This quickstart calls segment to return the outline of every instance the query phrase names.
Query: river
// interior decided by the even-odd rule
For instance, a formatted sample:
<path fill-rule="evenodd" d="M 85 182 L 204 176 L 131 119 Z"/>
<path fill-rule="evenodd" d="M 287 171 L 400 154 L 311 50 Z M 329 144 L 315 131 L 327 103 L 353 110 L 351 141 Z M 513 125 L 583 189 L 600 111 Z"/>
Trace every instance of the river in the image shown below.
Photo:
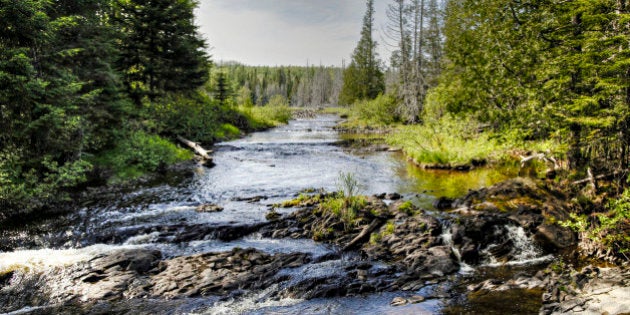
<path fill-rule="evenodd" d="M 430 209 L 432 201 L 441 196 L 457 197 L 472 189 L 488 186 L 513 175 L 500 170 L 480 169 L 465 173 L 420 170 L 398 153 L 385 151 L 355 150 L 338 145 L 343 138 L 332 128 L 340 121 L 336 116 L 324 115 L 315 118 L 291 120 L 288 125 L 263 132 L 258 132 L 237 140 L 217 144 L 213 149 L 214 167 L 197 167 L 192 174 L 172 174 L 159 181 L 128 191 L 105 194 L 85 203 L 70 214 L 40 219 L 28 225 L 17 224 L 1 227 L 0 274 L 20 275 L 52 273 L 95 257 L 122 249 L 150 249 L 159 251 L 164 259 L 205 253 L 227 251 L 237 248 L 254 248 L 269 254 L 302 252 L 317 258 L 339 252 L 339 248 L 305 239 L 270 239 L 254 233 L 223 242 L 207 233 L 196 235 L 195 231 L 208 227 L 227 226 L 246 226 L 266 222 L 265 215 L 273 204 L 294 198 L 304 191 L 318 190 L 335 191 L 340 172 L 353 173 L 361 185 L 361 192 L 366 195 L 395 192 L 441 217 L 440 211 Z M 201 314 L 420 314 L 467 312 L 474 313 L 499 313 L 516 309 L 524 311 L 536 310 L 540 305 L 538 292 L 510 291 L 473 300 L 466 293 L 466 285 L 489 278 L 509 278 L 514 273 L 535 268 L 535 263 L 548 258 L 531 255 L 511 264 L 490 264 L 460 270 L 446 282 L 429 284 L 416 293 L 434 297 L 420 303 L 396 307 L 390 305 L 390 301 L 402 292 L 389 292 L 356 297 L 339 297 L 304 300 L 288 298 L 266 299 L 273 287 L 226 299 L 216 297 L 183 299 L 175 303 L 147 300 L 145 304 L 134 304 L 128 313 Z M 13 314 L 35 314 L 51 312 L 95 312 L 93 303 L 85 302 L 84 307 L 65 308 L 52 301 L 25 299 L 16 302 L 5 297 L 6 306 L 4 310 Z M 283 271 L 293 281 L 308 279 L 319 274 L 343 272 L 346 262 L 358 259 L 354 253 L 345 253 L 338 258 Z M 23 287 L 25 296 L 28 290 L 55 290 L 55 283 L 36 283 Z M 205 213 L 194 211 L 201 204 L 215 204 L 224 208 L 221 212 Z M 295 210 L 290 208 L 279 210 L 283 215 Z M 440 298 L 440 292 L 449 292 L 448 298 Z M 12 280 L 0 279 L 7 286 Z"/>

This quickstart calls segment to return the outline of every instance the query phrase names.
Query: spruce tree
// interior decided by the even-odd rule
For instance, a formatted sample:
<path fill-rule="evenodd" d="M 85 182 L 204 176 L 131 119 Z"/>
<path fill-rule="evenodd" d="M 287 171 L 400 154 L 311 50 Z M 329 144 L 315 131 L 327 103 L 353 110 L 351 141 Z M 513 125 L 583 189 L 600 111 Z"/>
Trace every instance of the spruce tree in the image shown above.
<path fill-rule="evenodd" d="M 198 3 L 193 0 L 117 0 L 118 12 L 115 20 L 121 29 L 123 46 L 119 67 L 120 71 L 125 74 L 125 83 L 129 92 L 139 107 L 145 95 L 152 99 L 170 92 L 186 92 L 191 91 L 204 84 L 208 80 L 209 60 L 204 50 L 206 46 L 204 41 L 197 32 L 198 27 L 194 23 L 194 9 Z"/>
<path fill-rule="evenodd" d="M 381 69 L 376 50 L 377 42 L 373 40 L 374 6 L 373 0 L 367 0 L 366 5 L 366 12 L 363 19 L 363 23 L 360 40 L 352 55 L 352 60 L 349 66 L 344 72 L 344 83 L 339 98 L 339 103 L 348 105 L 353 103 L 357 100 L 366 99 L 373 99 L 385 90 L 385 86 L 383 73 Z"/>

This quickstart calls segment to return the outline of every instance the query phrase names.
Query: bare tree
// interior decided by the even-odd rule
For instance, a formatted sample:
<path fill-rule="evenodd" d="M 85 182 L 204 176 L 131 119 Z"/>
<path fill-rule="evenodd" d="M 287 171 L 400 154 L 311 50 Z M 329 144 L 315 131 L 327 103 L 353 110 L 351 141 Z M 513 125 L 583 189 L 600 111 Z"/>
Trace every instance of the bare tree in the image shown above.
<path fill-rule="evenodd" d="M 408 122 L 417 122 L 424 106 L 424 101 L 428 88 L 435 83 L 439 70 L 439 63 L 442 55 L 441 32 L 441 12 L 438 0 L 393 0 L 388 6 L 387 14 L 388 20 L 384 32 L 388 39 L 397 42 L 397 49 L 392 55 L 392 66 L 395 70 L 398 78 L 395 90 L 401 101 L 397 109 L 397 114 L 404 120 Z"/>

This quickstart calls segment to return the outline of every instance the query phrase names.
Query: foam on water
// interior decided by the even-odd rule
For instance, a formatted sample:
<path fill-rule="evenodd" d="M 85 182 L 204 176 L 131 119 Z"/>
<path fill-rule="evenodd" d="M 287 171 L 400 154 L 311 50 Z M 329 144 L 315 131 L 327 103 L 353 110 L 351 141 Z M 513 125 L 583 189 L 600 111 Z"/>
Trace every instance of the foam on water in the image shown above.
<path fill-rule="evenodd" d="M 465 275 L 472 274 L 475 270 L 474 268 L 462 260 L 460 250 L 453 244 L 452 237 L 453 237 L 452 232 L 452 228 L 449 226 L 443 228 L 443 233 L 441 236 L 443 243 L 451 248 L 452 251 L 458 261 L 459 267 L 460 267 L 458 273 Z"/>
<path fill-rule="evenodd" d="M 276 300 L 267 298 L 270 294 L 278 290 L 278 285 L 274 285 L 264 290 L 257 292 L 249 293 L 244 296 L 237 299 L 232 299 L 215 303 L 211 308 L 197 313 L 190 313 L 193 314 L 232 315 L 233 314 L 242 314 L 266 308 L 275 307 L 285 307 L 298 304 L 303 301 L 299 299 L 285 298 Z"/>
<path fill-rule="evenodd" d="M 97 255 L 110 252 L 121 249 L 133 249 L 143 247 L 138 245 L 112 245 L 98 244 L 83 248 L 73 249 L 50 249 L 28 250 L 22 250 L 4 253 L 0 253 L 0 274 L 18 269 L 30 271 L 44 271 L 56 267 L 60 267 L 72 265 L 76 263 L 89 260 Z"/>
<path fill-rule="evenodd" d="M 513 254 L 510 260 L 505 262 L 501 262 L 491 255 L 488 254 L 489 261 L 482 265 L 484 266 L 493 267 L 497 267 L 506 265 L 511 266 L 522 266 L 539 264 L 553 260 L 554 256 L 550 254 L 548 255 L 543 255 L 543 251 L 534 243 L 521 226 L 513 226 L 509 225 L 504 227 L 506 232 L 506 236 L 512 241 L 513 247 L 512 252 Z"/>
<path fill-rule="evenodd" d="M 271 254 L 284 253 L 294 253 L 298 252 L 312 254 L 315 258 L 333 252 L 332 248 L 323 244 L 315 242 L 309 239 L 278 239 L 264 238 L 258 233 L 254 234 L 241 239 L 229 242 L 223 242 L 215 240 L 209 240 L 193 241 L 188 244 L 183 254 L 193 254 L 209 252 L 214 252 L 229 251 L 237 247 L 242 248 L 254 248 Z"/>

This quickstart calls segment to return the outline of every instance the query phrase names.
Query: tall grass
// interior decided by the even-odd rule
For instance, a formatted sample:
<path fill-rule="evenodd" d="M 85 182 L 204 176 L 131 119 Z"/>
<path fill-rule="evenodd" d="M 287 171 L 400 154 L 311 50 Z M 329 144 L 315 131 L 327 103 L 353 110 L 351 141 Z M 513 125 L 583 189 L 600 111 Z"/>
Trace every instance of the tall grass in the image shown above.
<path fill-rule="evenodd" d="M 385 137 L 389 145 L 402 148 L 406 154 L 418 163 L 431 164 L 449 164 L 453 165 L 470 163 L 474 160 L 483 160 L 497 158 L 505 151 L 506 147 L 494 138 L 492 132 L 478 132 L 479 124 L 472 119 L 456 118 L 446 115 L 437 120 L 429 121 L 422 125 L 404 125 L 396 127 L 394 131 Z"/>

